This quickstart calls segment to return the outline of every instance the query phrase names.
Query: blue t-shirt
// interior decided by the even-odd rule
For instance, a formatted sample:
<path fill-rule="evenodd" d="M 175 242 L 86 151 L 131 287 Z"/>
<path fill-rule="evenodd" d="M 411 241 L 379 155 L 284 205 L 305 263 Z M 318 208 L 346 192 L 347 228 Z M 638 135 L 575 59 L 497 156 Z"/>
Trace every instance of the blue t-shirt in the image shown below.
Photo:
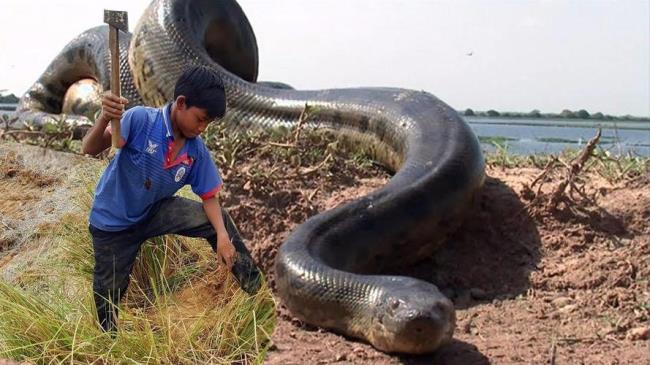
<path fill-rule="evenodd" d="M 171 103 L 162 108 L 134 107 L 124 113 L 121 122 L 121 147 L 104 172 L 96 188 L 95 197 L 89 218 L 90 224 L 104 231 L 120 231 L 140 222 L 147 216 L 153 204 L 162 199 L 172 196 L 184 185 L 189 184 L 194 192 L 204 200 L 213 197 L 221 188 L 222 180 L 209 152 L 200 137 L 188 139 L 173 161 L 170 156 L 174 140 L 170 114 Z"/>

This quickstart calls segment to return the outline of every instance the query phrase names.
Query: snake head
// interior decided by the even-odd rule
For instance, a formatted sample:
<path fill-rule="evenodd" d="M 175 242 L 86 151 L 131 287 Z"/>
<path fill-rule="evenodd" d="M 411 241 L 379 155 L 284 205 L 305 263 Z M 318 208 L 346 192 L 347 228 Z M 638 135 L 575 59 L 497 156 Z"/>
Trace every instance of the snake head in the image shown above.
<path fill-rule="evenodd" d="M 455 326 L 455 312 L 452 302 L 447 298 L 433 285 L 419 280 L 404 277 L 395 279 L 392 286 L 376 299 L 368 337 L 373 346 L 383 351 L 390 352 L 411 353 L 415 354 L 432 352 L 451 340 Z"/>

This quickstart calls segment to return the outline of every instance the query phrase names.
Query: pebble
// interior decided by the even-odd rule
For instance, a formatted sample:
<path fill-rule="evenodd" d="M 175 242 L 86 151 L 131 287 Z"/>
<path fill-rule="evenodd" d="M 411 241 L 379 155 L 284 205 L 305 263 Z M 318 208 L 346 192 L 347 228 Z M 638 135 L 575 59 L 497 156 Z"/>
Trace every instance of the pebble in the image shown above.
<path fill-rule="evenodd" d="M 360 347 L 355 347 L 354 349 L 353 347 L 352 353 L 358 358 L 362 359 L 366 359 L 368 356 L 367 352 L 362 348 Z"/>
<path fill-rule="evenodd" d="M 574 304 L 570 304 L 564 306 L 559 309 L 558 308 L 558 312 L 565 314 L 571 313 L 572 312 L 578 308 L 578 305 Z"/>
<path fill-rule="evenodd" d="M 473 319 L 471 318 L 468 320 L 463 324 L 462 324 L 461 328 L 463 332 L 468 334 L 471 333 Z"/>
<path fill-rule="evenodd" d="M 629 330 L 626 336 L 627 339 L 632 340 L 646 340 L 650 339 L 650 326 L 643 326 L 645 327 L 640 327 L 634 328 Z"/>
<path fill-rule="evenodd" d="M 553 299 L 551 302 L 551 304 L 557 308 L 561 308 L 571 304 L 573 303 L 573 299 L 572 299 L 568 297 L 560 297 Z"/>

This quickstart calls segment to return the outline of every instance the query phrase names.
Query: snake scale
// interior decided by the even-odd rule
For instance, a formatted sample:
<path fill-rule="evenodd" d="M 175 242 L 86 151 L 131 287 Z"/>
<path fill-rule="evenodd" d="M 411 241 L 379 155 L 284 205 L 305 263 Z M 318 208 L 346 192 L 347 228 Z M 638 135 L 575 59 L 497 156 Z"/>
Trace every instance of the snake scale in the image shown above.
<path fill-rule="evenodd" d="M 239 5 L 234 0 L 154 0 L 142 15 L 133 34 L 120 37 L 122 95 L 130 100 L 128 107 L 140 104 L 159 106 L 171 99 L 175 81 L 186 66 L 193 64 L 207 65 L 218 71 L 224 81 L 228 97 L 227 124 L 237 128 L 295 126 L 306 104 L 318 109 L 310 123 L 352 136 L 371 149 L 374 158 L 396 172 L 385 186 L 365 196 L 312 217 L 297 227 L 280 247 L 275 264 L 277 294 L 292 313 L 306 322 L 366 341 L 384 352 L 423 353 L 434 351 L 452 338 L 456 320 L 453 305 L 434 285 L 411 277 L 380 275 L 387 270 L 411 264 L 430 255 L 458 225 L 484 180 L 484 164 L 478 141 L 465 121 L 451 108 L 430 93 L 396 88 L 361 88 L 302 91 L 256 83 L 258 62 L 257 45 L 251 26 Z M 66 113 L 66 122 L 81 128 L 91 122 L 83 115 L 98 109 L 96 93 L 109 88 L 109 58 L 106 25 L 85 31 L 69 43 L 22 98 L 17 109 L 18 120 L 12 127 L 24 128 L 26 123 L 39 126 Z M 95 91 L 94 97 L 82 96 L 80 84 L 89 80 Z"/>

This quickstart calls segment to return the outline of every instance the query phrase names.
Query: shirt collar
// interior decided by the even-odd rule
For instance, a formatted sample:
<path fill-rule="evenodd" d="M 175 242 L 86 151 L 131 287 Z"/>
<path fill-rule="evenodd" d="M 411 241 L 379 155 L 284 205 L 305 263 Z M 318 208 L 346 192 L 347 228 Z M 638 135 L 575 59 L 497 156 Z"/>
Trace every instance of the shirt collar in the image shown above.
<path fill-rule="evenodd" d="M 173 138 L 173 134 L 172 131 L 173 129 L 171 123 L 171 103 L 167 103 L 169 104 L 164 105 L 161 109 L 163 117 L 163 121 L 166 129 L 166 137 L 169 138 Z"/>

